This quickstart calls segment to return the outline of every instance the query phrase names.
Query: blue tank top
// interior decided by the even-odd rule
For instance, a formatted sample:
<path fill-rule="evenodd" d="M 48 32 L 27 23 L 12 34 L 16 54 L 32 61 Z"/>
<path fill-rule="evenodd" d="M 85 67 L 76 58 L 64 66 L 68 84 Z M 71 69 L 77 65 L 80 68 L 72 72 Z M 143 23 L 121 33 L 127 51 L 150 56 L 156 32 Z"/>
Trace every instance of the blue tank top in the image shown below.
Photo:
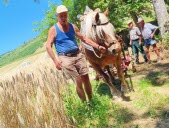
<path fill-rule="evenodd" d="M 56 31 L 57 33 L 54 43 L 57 53 L 71 53 L 75 51 L 77 51 L 78 47 L 76 40 L 75 32 L 72 24 L 69 23 L 69 28 L 70 28 L 68 32 L 62 32 L 59 28 L 57 24 L 55 24 Z"/>

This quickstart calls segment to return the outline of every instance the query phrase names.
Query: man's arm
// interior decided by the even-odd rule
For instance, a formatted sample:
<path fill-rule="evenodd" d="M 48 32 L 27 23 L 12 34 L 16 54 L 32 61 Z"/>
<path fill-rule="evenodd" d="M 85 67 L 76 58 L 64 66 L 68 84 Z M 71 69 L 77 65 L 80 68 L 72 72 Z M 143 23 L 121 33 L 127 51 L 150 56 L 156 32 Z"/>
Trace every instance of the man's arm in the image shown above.
<path fill-rule="evenodd" d="M 47 42 L 46 45 L 46 49 L 49 55 L 52 59 L 55 64 L 57 69 L 60 70 L 61 70 L 61 64 L 56 58 L 52 48 L 54 41 L 54 40 L 56 36 L 56 31 L 54 26 L 52 26 L 49 31 L 48 34 Z"/>
<path fill-rule="evenodd" d="M 152 30 L 152 35 L 151 33 L 150 38 L 154 38 L 155 33 L 158 28 L 158 27 L 154 25 L 149 23 L 150 24 L 148 24 L 151 30 Z"/>
<path fill-rule="evenodd" d="M 94 42 L 88 38 L 82 35 L 77 27 L 78 26 L 76 26 L 73 24 L 74 29 L 76 34 L 79 39 L 82 39 L 80 40 L 84 42 L 89 45 L 90 45 L 95 48 L 99 50 L 104 53 L 106 51 L 105 47 L 102 46 Z"/>
<path fill-rule="evenodd" d="M 132 45 L 132 41 L 131 38 L 129 44 Z"/>
<path fill-rule="evenodd" d="M 141 33 L 138 27 L 136 27 L 136 32 L 139 37 L 139 44 L 141 47 L 142 43 L 142 38 Z"/>

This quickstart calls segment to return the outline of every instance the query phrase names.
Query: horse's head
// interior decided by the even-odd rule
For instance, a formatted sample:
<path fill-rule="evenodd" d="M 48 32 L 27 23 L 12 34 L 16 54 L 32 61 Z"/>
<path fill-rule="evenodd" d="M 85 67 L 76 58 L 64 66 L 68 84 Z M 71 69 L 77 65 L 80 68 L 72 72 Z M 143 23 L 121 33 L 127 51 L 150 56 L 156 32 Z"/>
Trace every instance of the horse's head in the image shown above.
<path fill-rule="evenodd" d="M 107 19 L 108 10 L 107 10 L 103 13 L 100 12 L 100 9 L 93 10 L 91 10 L 86 13 L 83 14 L 86 14 L 80 17 L 81 21 L 81 31 L 83 34 L 97 43 L 107 48 L 107 53 L 112 54 L 116 54 L 118 52 L 119 48 L 118 42 L 115 36 L 114 29 L 113 25 L 110 23 L 108 17 Z"/>

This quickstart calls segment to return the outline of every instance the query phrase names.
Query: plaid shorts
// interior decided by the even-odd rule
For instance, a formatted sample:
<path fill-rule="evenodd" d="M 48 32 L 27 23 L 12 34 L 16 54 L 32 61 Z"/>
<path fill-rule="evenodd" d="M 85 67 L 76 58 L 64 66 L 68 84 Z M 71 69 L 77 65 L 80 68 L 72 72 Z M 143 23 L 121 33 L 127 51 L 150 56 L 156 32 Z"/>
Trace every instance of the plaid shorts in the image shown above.
<path fill-rule="evenodd" d="M 85 55 L 80 52 L 75 55 L 70 57 L 71 56 L 58 56 L 60 61 L 61 61 L 62 66 L 64 74 L 66 74 L 66 77 L 69 78 L 73 78 L 71 77 L 75 78 L 80 75 L 80 76 L 88 74 L 87 62 L 86 61 Z"/>

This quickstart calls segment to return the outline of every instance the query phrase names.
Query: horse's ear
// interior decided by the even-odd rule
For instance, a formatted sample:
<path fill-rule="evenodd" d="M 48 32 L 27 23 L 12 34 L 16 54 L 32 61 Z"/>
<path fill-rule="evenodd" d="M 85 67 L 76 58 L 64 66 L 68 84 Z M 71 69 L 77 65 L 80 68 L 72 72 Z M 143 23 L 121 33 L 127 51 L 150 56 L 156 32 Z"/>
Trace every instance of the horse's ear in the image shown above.
<path fill-rule="evenodd" d="M 96 25 L 100 23 L 100 21 L 99 16 L 100 18 L 99 13 L 95 12 L 93 16 L 93 20 L 92 21 L 94 25 Z"/>
<path fill-rule="evenodd" d="M 77 15 L 77 19 L 79 19 L 84 15 L 79 14 Z"/>
<path fill-rule="evenodd" d="M 84 12 L 84 15 L 88 14 L 91 10 L 92 11 L 92 9 L 90 9 L 87 5 Z"/>
<path fill-rule="evenodd" d="M 105 15 L 108 16 L 109 11 L 107 7 L 106 10 L 104 12 Z"/>
<path fill-rule="evenodd" d="M 99 13 L 96 13 L 95 17 L 95 21 L 97 25 L 98 24 L 100 20 L 99 19 Z"/>

